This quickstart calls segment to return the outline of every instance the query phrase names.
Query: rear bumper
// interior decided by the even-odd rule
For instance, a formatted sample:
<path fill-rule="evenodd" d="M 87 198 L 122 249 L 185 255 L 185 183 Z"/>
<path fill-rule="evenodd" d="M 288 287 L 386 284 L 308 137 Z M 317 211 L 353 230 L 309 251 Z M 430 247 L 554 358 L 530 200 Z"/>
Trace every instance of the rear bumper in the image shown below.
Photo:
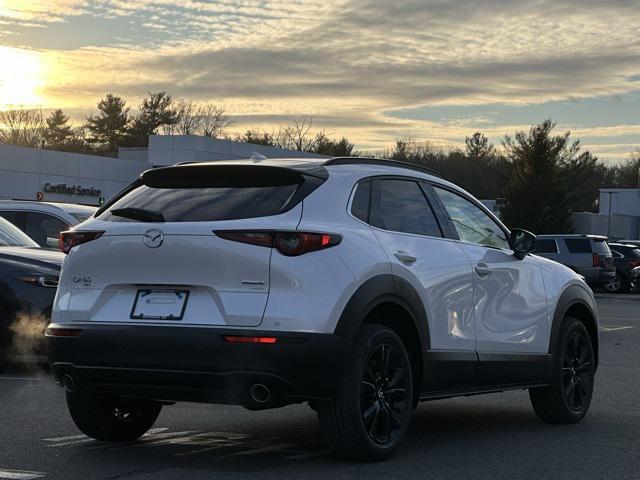
<path fill-rule="evenodd" d="M 335 391 L 350 345 L 349 340 L 335 335 L 291 333 L 209 328 L 69 324 L 57 326 L 83 329 L 78 337 L 47 337 L 51 367 L 58 382 L 67 374 L 72 376 L 76 386 L 103 394 L 168 401 L 190 401 L 244 405 L 250 408 L 264 408 L 313 399 L 330 398 Z M 231 344 L 224 341 L 224 335 L 256 335 L 277 337 L 276 344 Z M 265 385 L 271 393 L 268 401 L 256 402 L 249 393 L 250 387 L 256 384 Z"/>

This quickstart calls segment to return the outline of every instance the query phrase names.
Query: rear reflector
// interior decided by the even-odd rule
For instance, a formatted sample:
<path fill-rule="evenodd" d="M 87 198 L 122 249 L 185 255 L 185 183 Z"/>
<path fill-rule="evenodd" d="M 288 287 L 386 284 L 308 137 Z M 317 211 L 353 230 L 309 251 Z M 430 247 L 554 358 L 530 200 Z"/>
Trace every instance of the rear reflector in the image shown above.
<path fill-rule="evenodd" d="M 81 329 L 68 328 L 52 327 L 48 327 L 45 332 L 45 336 L 52 337 L 76 337 L 83 333 Z"/>
<path fill-rule="evenodd" d="M 276 337 L 264 337 L 242 336 L 224 336 L 224 340 L 228 343 L 253 343 L 268 344 L 272 344 L 276 343 L 277 339 Z"/>

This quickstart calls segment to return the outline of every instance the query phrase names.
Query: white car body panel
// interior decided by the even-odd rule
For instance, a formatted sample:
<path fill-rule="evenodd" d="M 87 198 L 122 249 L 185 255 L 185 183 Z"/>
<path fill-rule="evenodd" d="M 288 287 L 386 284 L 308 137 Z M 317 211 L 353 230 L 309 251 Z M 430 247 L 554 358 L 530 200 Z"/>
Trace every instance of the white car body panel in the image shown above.
<path fill-rule="evenodd" d="M 192 326 L 251 328 L 257 330 L 333 334 L 348 301 L 362 284 L 375 276 L 392 274 L 410 282 L 423 301 L 429 324 L 430 348 L 434 350 L 540 353 L 547 352 L 553 312 L 561 294 L 569 285 L 587 286 L 571 271 L 545 259 L 530 256 L 519 262 L 509 251 L 499 251 L 454 240 L 385 231 L 371 227 L 349 214 L 349 204 L 356 182 L 365 177 L 394 174 L 436 182 L 462 192 L 459 187 L 429 174 L 375 165 L 328 166 L 329 177 L 320 187 L 291 210 L 281 215 L 230 221 L 177 223 L 108 222 L 93 218 L 82 224 L 81 230 L 106 230 L 103 237 L 72 249 L 64 263 L 53 311 L 53 323 L 82 323 L 160 325 L 181 328 Z M 215 237 L 211 231 L 227 229 L 277 229 L 341 234 L 342 240 L 338 246 L 296 257 L 286 257 L 274 249 L 228 241 Z M 129 319 L 136 291 L 141 287 L 186 287 L 192 291 L 182 322 Z M 146 248 L 142 242 L 143 233 L 159 225 L 165 236 L 165 244 L 159 249 Z M 488 279 L 479 279 L 472 269 L 480 261 L 489 264 L 496 272 Z M 401 249 L 419 258 L 412 266 L 405 265 L 393 255 Z M 243 285 L 244 281 L 264 283 L 264 287 Z M 89 276 L 92 282 L 81 282 Z"/>

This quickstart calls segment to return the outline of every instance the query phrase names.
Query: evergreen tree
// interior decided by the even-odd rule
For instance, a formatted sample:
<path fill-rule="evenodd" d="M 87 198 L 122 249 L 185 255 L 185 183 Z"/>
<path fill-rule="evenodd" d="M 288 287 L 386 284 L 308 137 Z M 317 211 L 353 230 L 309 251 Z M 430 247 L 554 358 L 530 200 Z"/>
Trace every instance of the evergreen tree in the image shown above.
<path fill-rule="evenodd" d="M 43 136 L 45 141 L 45 148 L 57 150 L 64 150 L 65 146 L 74 141 L 75 136 L 73 127 L 69 123 L 69 117 L 65 115 L 61 109 L 59 109 L 52 112 L 45 120 L 46 125 L 43 132 Z"/>
<path fill-rule="evenodd" d="M 148 142 L 148 136 L 157 134 L 160 127 L 174 125 L 178 120 L 178 113 L 174 105 L 173 99 L 171 95 L 164 92 L 158 92 L 156 93 L 150 93 L 143 100 L 139 107 L 139 113 L 133 117 L 127 136 L 123 144 L 130 146 L 147 146 Z"/>
<path fill-rule="evenodd" d="M 571 141 L 569 132 L 559 135 L 551 134 L 556 125 L 549 119 L 541 124 L 531 127 L 528 133 L 523 131 L 517 132 L 514 137 L 506 136 L 503 143 L 507 156 L 511 161 L 511 170 L 505 190 L 505 207 L 502 213 L 503 219 L 508 226 L 528 229 L 537 234 L 552 233 L 566 233 L 571 231 L 570 215 L 572 210 L 572 200 L 570 191 L 574 183 L 581 180 L 574 175 L 581 174 L 595 159 L 587 153 L 579 156 L 580 145 L 579 141 Z"/>
<path fill-rule="evenodd" d="M 87 118 L 86 128 L 89 133 L 88 142 L 93 144 L 107 153 L 115 154 L 123 138 L 127 132 L 129 121 L 129 108 L 126 107 L 126 101 L 119 97 L 109 93 L 98 103 L 98 113 Z"/>

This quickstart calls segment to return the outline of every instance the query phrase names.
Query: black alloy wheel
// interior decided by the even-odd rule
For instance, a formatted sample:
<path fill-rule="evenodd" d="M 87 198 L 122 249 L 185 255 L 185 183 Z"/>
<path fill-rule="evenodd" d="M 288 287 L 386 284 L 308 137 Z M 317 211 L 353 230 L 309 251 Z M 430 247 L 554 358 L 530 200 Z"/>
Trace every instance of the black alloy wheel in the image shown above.
<path fill-rule="evenodd" d="M 581 413 L 590 400 L 591 393 L 593 388 L 593 357 L 588 338 L 585 338 L 583 332 L 579 331 L 573 331 L 566 344 L 563 360 L 562 374 L 563 378 L 563 394 L 568 407 L 573 411 L 577 413 Z"/>
<path fill-rule="evenodd" d="M 369 355 L 366 361 L 362 376 L 360 393 L 361 413 L 366 430 L 372 440 L 381 446 L 385 446 L 396 441 L 398 434 L 403 423 L 402 418 L 406 409 L 406 402 L 409 401 L 406 380 L 407 372 L 401 356 L 394 346 L 389 344 L 380 344 Z"/>

